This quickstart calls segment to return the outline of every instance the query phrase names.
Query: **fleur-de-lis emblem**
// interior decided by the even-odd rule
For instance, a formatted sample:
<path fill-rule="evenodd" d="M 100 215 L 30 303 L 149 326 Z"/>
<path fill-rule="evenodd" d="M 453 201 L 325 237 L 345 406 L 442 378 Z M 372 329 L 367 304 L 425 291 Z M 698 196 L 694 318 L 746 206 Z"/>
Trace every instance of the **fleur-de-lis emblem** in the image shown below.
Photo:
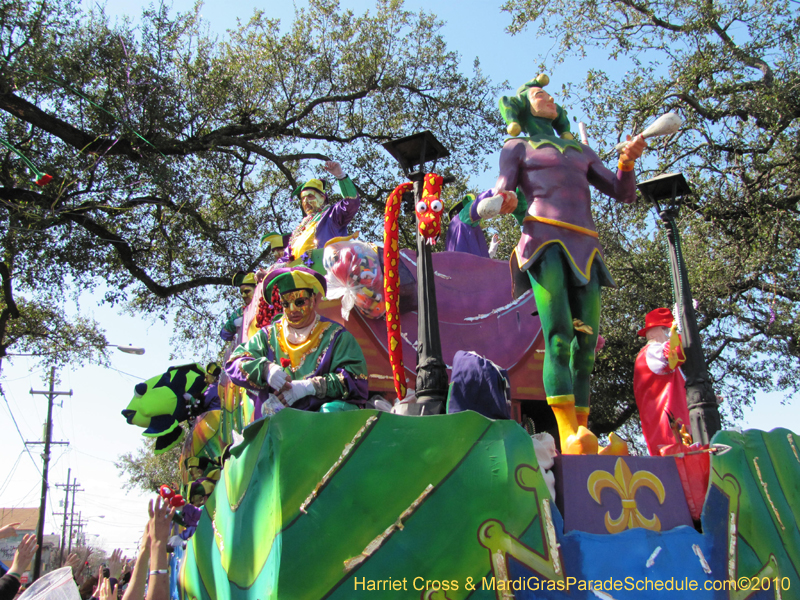
<path fill-rule="evenodd" d="M 665 488 L 659 478 L 649 471 L 637 471 L 634 475 L 623 459 L 619 458 L 615 465 L 613 477 L 609 472 L 601 470 L 594 471 L 589 477 L 587 483 L 588 490 L 591 496 L 600 505 L 600 495 L 603 489 L 608 488 L 613 490 L 620 496 L 622 504 L 621 514 L 615 519 L 611 517 L 610 512 L 605 513 L 605 525 L 608 533 L 615 533 L 634 528 L 643 528 L 655 531 L 661 531 L 660 519 L 655 515 L 649 519 L 643 516 L 637 506 L 635 496 L 637 491 L 641 488 L 649 488 L 656 494 L 659 504 L 663 504 L 665 497 Z"/>

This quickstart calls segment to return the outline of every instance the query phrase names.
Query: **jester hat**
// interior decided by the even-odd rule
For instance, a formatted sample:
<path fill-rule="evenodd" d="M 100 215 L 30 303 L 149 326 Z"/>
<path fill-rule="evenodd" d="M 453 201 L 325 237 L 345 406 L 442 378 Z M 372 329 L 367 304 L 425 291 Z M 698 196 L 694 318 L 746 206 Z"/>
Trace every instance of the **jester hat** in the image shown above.
<path fill-rule="evenodd" d="M 288 243 L 291 234 L 283 235 L 275 231 L 265 234 L 261 239 L 261 246 L 263 247 L 269 245 L 272 251 L 284 249 Z"/>
<path fill-rule="evenodd" d="M 448 212 L 448 216 L 451 220 L 455 218 L 456 215 L 459 214 L 464 207 L 465 201 L 474 200 L 474 195 L 469 194 L 467 197 L 456 202 L 452 205 Z"/>
<path fill-rule="evenodd" d="M 249 285 L 256 286 L 255 274 L 252 272 L 239 271 L 232 277 L 232 285 L 235 287 L 239 287 L 242 285 Z"/>
<path fill-rule="evenodd" d="M 193 468 L 199 468 L 205 471 L 209 466 L 218 466 L 217 461 L 205 456 L 193 456 L 185 459 L 184 464 L 186 469 Z"/>
<path fill-rule="evenodd" d="M 312 294 L 320 293 L 324 295 L 327 290 L 325 278 L 321 274 L 306 267 L 297 266 L 299 267 L 288 267 L 276 269 L 271 272 L 264 283 L 264 290 L 270 289 L 275 285 L 278 289 L 279 293 L 282 295 L 295 290 L 305 289 L 309 290 Z"/>
<path fill-rule="evenodd" d="M 215 362 L 210 362 L 206 367 L 206 373 L 215 377 L 219 377 L 221 372 L 221 368 L 219 364 Z"/>
<path fill-rule="evenodd" d="M 190 490 L 190 499 L 196 495 L 210 496 L 214 490 L 217 482 L 207 477 L 202 477 L 192 482 Z"/>
<path fill-rule="evenodd" d="M 543 88 L 550 83 L 549 77 L 545 74 L 541 74 L 519 87 L 515 96 L 504 96 L 500 98 L 499 103 L 500 112 L 506 124 L 510 126 L 515 123 L 519 125 L 522 131 L 533 137 L 539 135 L 553 135 L 553 129 L 564 139 L 574 139 L 570 131 L 570 125 L 568 116 L 564 108 L 556 103 L 557 117 L 554 121 L 540 117 L 536 117 L 531 114 L 531 107 L 528 95 L 529 90 L 534 87 Z"/>
<path fill-rule="evenodd" d="M 303 190 L 308 189 L 312 189 L 320 193 L 327 201 L 327 194 L 325 191 L 325 184 L 324 180 L 318 179 L 311 179 L 302 185 L 297 187 L 294 191 L 292 195 L 299 198 Z"/>

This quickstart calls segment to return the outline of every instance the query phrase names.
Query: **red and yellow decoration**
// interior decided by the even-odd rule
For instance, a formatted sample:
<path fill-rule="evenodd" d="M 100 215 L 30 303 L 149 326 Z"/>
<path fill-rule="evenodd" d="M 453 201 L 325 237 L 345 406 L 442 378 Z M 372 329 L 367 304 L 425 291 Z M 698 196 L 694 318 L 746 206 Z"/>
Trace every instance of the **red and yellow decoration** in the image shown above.
<path fill-rule="evenodd" d="M 389 357 L 393 373 L 395 389 L 400 400 L 404 398 L 407 390 L 405 370 L 403 366 L 401 329 L 399 317 L 399 270 L 398 219 L 403 193 L 413 190 L 413 183 L 408 182 L 398 185 L 388 198 L 385 211 L 384 246 L 384 294 L 386 301 L 386 317 Z M 422 199 L 415 206 L 419 235 L 429 244 L 435 244 L 441 232 L 441 220 L 443 205 L 439 197 L 441 192 L 443 177 L 433 173 L 425 175 Z"/>

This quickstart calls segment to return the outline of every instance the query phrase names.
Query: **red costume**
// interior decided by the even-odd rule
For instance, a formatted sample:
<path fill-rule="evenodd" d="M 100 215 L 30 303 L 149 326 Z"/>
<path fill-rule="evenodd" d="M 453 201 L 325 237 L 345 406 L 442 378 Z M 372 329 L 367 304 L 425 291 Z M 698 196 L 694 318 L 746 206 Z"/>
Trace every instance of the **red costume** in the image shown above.
<path fill-rule="evenodd" d="M 689 416 L 686 398 L 685 379 L 679 367 L 686 359 L 682 346 L 678 343 L 677 352 L 677 364 L 673 370 L 669 367 L 670 341 L 660 343 L 650 339 L 647 344 L 641 349 L 636 359 L 633 378 L 634 393 L 640 416 L 643 432 L 650 455 L 660 456 L 659 446 L 676 443 L 675 437 L 671 428 L 669 414 L 675 419 L 680 419 L 684 425 L 689 426 Z M 638 334 L 644 336 L 647 329 L 657 326 L 668 327 L 672 324 L 672 314 L 666 309 L 658 309 L 647 314 L 646 325 Z"/>

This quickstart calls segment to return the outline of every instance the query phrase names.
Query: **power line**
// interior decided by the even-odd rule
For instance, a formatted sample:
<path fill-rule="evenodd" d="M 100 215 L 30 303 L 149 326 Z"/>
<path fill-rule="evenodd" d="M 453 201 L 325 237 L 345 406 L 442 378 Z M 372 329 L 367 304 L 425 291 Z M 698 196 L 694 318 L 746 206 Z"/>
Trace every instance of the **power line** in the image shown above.
<path fill-rule="evenodd" d="M 36 551 L 32 581 L 37 581 L 41 572 L 41 566 L 43 547 L 44 526 L 46 507 L 46 501 L 48 486 L 48 469 L 50 457 L 50 449 L 51 443 L 69 443 L 67 442 L 51 442 L 52 428 L 52 411 L 55 397 L 59 395 L 72 395 L 72 391 L 67 392 L 55 391 L 54 387 L 55 375 L 55 368 L 53 365 L 50 372 L 50 382 L 49 391 L 38 391 L 30 390 L 31 395 L 46 395 L 48 399 L 47 419 L 45 433 L 41 496 L 40 501 L 39 520 L 37 530 L 37 539 L 38 547 Z M 41 443 L 39 442 L 26 442 L 26 444 L 31 443 Z"/>
<path fill-rule="evenodd" d="M 21 432 L 14 415 L 9 404 L 2 386 L 0 386 L 0 394 L 3 398 L 9 411 L 11 417 L 17 431 L 23 444 L 24 449 L 25 449 L 30 457 L 38 474 L 41 476 L 42 474 L 35 460 L 26 444 L 24 437 Z"/>
<path fill-rule="evenodd" d="M 16 470 L 22 457 L 24 453 L 24 450 L 20 452 L 16 461 L 12 467 L 6 479 L 0 487 L 0 495 L 2 495 Z"/>

